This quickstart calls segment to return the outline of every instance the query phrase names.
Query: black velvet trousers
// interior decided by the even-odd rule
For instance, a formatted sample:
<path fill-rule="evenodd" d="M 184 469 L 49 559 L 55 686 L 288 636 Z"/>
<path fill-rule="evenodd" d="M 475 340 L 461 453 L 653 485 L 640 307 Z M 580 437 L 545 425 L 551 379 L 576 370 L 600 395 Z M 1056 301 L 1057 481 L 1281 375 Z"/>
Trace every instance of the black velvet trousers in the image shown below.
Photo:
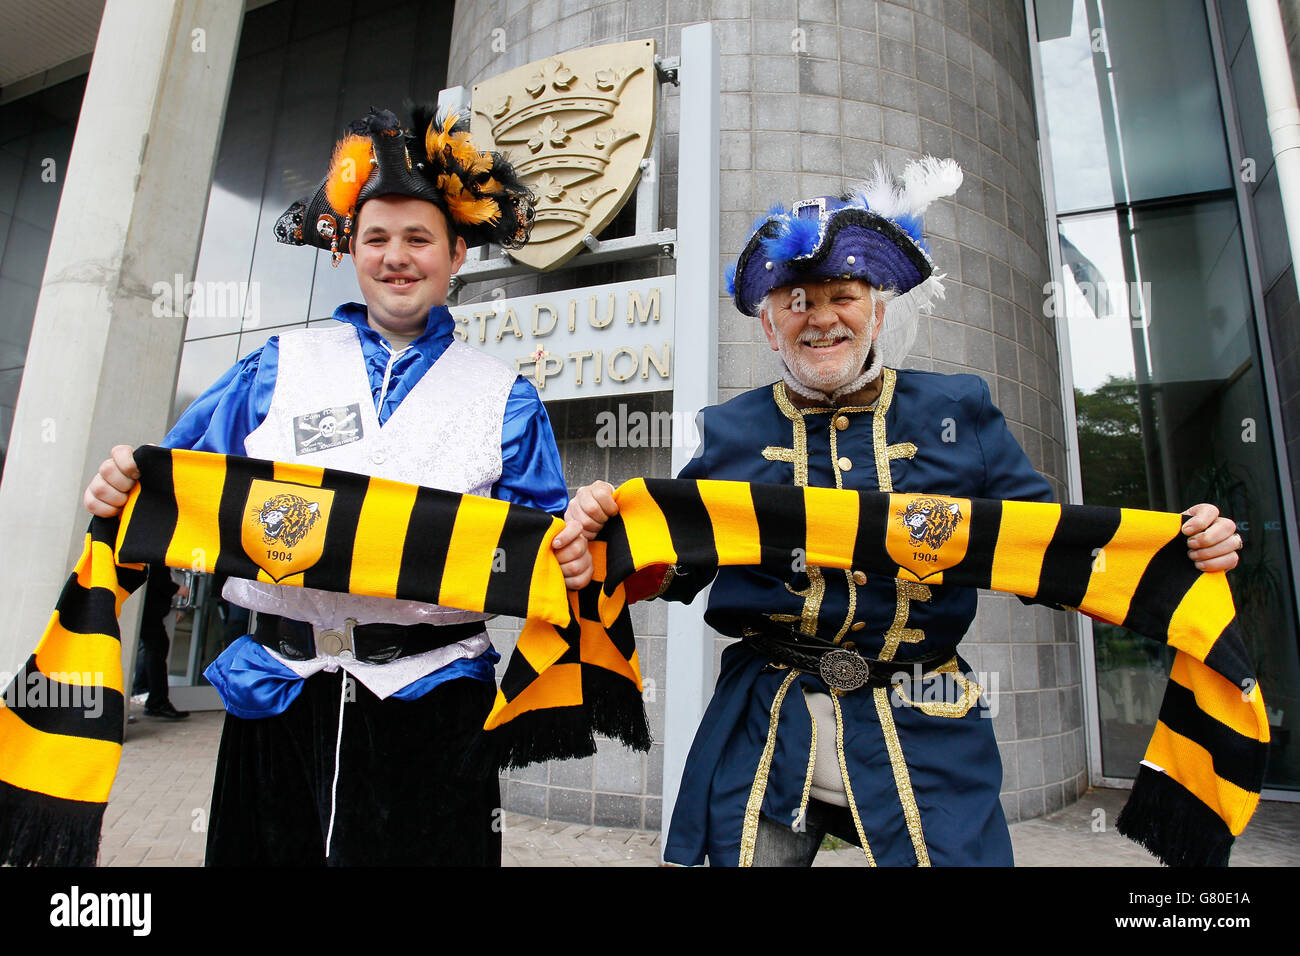
<path fill-rule="evenodd" d="M 345 674 L 318 673 L 306 680 L 300 697 L 281 715 L 250 721 L 227 714 L 219 750 L 207 838 L 207 866 L 500 865 L 502 819 L 497 772 L 470 769 L 464 758 L 480 732 L 495 695 L 495 684 L 470 678 L 451 679 L 416 701 L 378 698 L 358 681 L 352 681 L 355 699 L 344 703 L 335 816 L 329 854 L 325 850 L 330 818 L 340 706 Z"/>

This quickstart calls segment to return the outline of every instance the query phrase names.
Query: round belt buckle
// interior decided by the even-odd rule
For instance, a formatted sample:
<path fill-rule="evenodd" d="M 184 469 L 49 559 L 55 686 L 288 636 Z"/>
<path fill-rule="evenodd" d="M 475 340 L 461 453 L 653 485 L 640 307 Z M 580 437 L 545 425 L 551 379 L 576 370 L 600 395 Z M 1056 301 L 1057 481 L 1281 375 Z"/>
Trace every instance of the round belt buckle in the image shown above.
<path fill-rule="evenodd" d="M 316 645 L 317 653 L 329 656 L 339 656 L 345 645 L 343 632 L 331 629 L 320 632 L 316 639 Z"/>
<path fill-rule="evenodd" d="M 866 684 L 869 676 L 869 664 L 859 655 L 841 647 L 826 653 L 821 659 L 819 666 L 819 672 L 822 679 L 830 688 L 844 692 L 857 690 Z"/>

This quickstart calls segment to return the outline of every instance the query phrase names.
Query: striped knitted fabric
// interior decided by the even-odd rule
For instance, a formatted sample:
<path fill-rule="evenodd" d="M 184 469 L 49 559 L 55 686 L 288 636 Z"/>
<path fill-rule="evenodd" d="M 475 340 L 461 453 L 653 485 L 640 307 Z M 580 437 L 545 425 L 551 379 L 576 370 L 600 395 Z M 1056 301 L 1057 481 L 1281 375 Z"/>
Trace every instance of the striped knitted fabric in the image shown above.
<path fill-rule="evenodd" d="M 617 491 L 621 512 L 592 545 L 596 580 L 581 592 L 567 592 L 550 547 L 561 521 L 516 505 L 324 469 L 145 446 L 135 452 L 142 479 L 119 520 L 93 519 L 86 547 L 33 656 L 5 696 L 17 705 L 0 709 L 0 862 L 89 865 L 95 858 L 102 815 L 121 752 L 123 697 L 117 617 L 125 597 L 145 580 L 141 565 L 151 562 L 292 585 L 429 602 L 526 618 L 486 725 L 488 748 L 501 765 L 591 754 L 596 732 L 644 750 L 650 741 L 640 694 L 640 675 L 624 582 L 639 569 L 674 566 L 707 575 L 720 565 L 758 565 L 784 572 L 799 548 L 808 564 L 948 584 L 990 587 L 1062 605 L 1167 641 L 1179 651 L 1156 732 L 1119 828 L 1170 863 L 1221 864 L 1259 799 L 1268 731 L 1263 704 L 1236 627 L 1231 597 L 1223 574 L 1201 574 L 1187 561 L 1180 516 L 1138 511 L 699 481 L 629 481 Z M 48 700 L 70 701 L 73 686 L 102 692 L 103 707 L 48 706 Z"/>

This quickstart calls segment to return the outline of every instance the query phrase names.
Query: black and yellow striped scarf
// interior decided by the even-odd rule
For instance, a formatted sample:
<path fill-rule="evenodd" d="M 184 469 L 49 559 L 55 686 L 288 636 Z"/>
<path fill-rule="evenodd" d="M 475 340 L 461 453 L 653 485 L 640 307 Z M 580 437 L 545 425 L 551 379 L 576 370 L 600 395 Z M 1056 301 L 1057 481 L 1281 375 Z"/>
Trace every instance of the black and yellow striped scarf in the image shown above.
<path fill-rule="evenodd" d="M 117 617 L 126 596 L 144 581 L 143 564 L 154 562 L 276 583 L 427 602 L 526 619 L 486 725 L 488 746 L 501 766 L 591 754 L 596 732 L 643 750 L 650 744 L 624 582 L 637 570 L 664 564 L 708 575 L 722 565 L 755 565 L 785 572 L 798 548 L 806 563 L 946 584 L 987 587 L 1066 606 L 1167 641 L 1179 651 L 1157 728 L 1118 828 L 1170 863 L 1221 864 L 1259 801 L 1268 730 L 1261 698 L 1239 635 L 1225 575 L 1200 573 L 1187 561 L 1180 516 L 1140 511 L 716 482 L 635 479 L 617 489 L 620 512 L 592 545 L 596 579 L 581 592 L 567 592 L 550 545 L 562 522 L 530 508 L 325 469 L 145 446 L 135 452 L 142 478 L 119 520 L 93 519 L 84 552 L 28 665 L 6 694 L 14 706 L 0 708 L 0 862 L 89 864 L 94 861 L 103 811 L 120 756 L 124 702 Z M 97 715 L 69 703 L 74 685 L 91 684 L 104 695 Z M 45 689 L 43 696 L 14 694 L 18 682 Z"/>

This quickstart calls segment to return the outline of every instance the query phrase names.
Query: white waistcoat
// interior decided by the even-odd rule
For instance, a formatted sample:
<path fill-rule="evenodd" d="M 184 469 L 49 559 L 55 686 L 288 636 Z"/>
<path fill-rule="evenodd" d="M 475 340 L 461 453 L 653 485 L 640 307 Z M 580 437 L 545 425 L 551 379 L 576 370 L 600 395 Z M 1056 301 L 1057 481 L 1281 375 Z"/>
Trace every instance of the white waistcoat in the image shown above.
<path fill-rule="evenodd" d="M 505 406 L 516 375 L 505 365 L 455 340 L 407 394 L 381 429 L 358 335 L 353 326 L 296 330 L 280 335 L 277 379 L 266 420 L 245 439 L 245 453 L 250 457 L 315 465 L 485 497 L 501 474 L 501 432 Z M 348 617 L 362 624 L 375 622 L 452 624 L 484 619 L 491 616 L 418 602 L 335 593 L 231 578 L 222 595 L 234 604 L 311 623 L 317 627 L 342 629 Z M 394 561 L 398 560 L 401 542 L 394 541 Z"/>

